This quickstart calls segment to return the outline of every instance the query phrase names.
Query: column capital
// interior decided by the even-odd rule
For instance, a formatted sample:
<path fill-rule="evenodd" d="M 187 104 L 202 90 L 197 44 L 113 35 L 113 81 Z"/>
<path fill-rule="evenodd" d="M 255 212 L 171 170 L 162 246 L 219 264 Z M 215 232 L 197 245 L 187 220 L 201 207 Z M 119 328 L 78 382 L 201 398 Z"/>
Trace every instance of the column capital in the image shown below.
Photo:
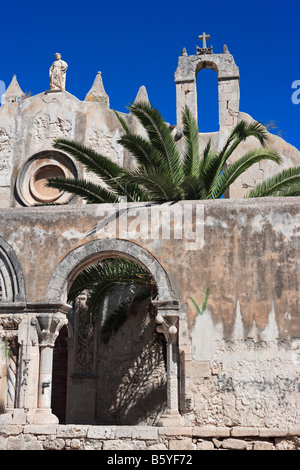
<path fill-rule="evenodd" d="M 155 301 L 155 300 L 151 302 L 156 308 L 157 312 L 155 320 L 157 324 L 156 331 L 165 335 L 166 341 L 171 343 L 176 344 L 178 340 L 178 334 L 179 312 L 179 301 L 175 300 L 167 300 L 161 301 L 159 300 Z"/>
<path fill-rule="evenodd" d="M 71 306 L 67 304 L 47 303 L 27 303 L 26 312 L 33 314 L 31 324 L 36 327 L 40 347 L 54 347 L 55 341 L 62 327 L 68 322 L 67 317 L 67 313 L 71 310 Z"/>
<path fill-rule="evenodd" d="M 55 313 L 40 313 L 36 315 L 36 321 L 37 319 L 36 325 L 38 334 L 39 342 L 40 347 L 54 347 L 55 341 L 59 333 L 61 328 L 68 322 L 66 314 L 59 312 Z"/>
<path fill-rule="evenodd" d="M 0 338 L 4 339 L 5 340 L 13 340 L 17 338 L 18 334 L 18 327 L 22 320 L 22 316 L 20 315 L 16 315 L 10 314 L 6 315 L 4 314 L 0 314 Z"/>

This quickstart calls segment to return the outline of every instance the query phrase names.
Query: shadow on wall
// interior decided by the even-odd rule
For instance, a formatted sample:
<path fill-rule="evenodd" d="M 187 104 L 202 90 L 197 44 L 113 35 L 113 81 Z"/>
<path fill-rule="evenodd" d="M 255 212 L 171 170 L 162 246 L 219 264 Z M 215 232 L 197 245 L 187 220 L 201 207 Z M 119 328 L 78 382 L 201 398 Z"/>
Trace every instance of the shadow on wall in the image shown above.
<path fill-rule="evenodd" d="M 97 400 L 96 423 L 101 424 L 118 424 L 129 425 L 142 424 L 155 425 L 166 408 L 167 400 L 167 386 L 165 344 L 162 335 L 158 335 L 155 330 L 156 326 L 153 318 L 150 318 L 145 302 L 136 312 L 131 312 L 127 320 L 118 331 L 111 338 L 108 344 L 104 344 L 98 336 L 97 363 Z"/>
<path fill-rule="evenodd" d="M 111 295 L 106 298 L 100 311 L 98 321 L 93 328 L 86 324 L 85 301 L 77 303 L 77 308 L 73 309 L 74 318 L 70 320 L 75 325 L 74 361 L 68 361 L 74 364 L 74 369 L 67 372 L 68 376 L 72 378 L 71 385 L 68 395 L 72 402 L 70 411 L 71 415 L 67 417 L 67 422 L 75 424 L 124 425 L 156 425 L 167 406 L 166 344 L 163 335 L 156 333 L 156 325 L 153 314 L 149 314 L 147 300 L 140 304 L 138 310 L 131 309 L 126 320 L 118 330 L 112 334 L 108 342 L 103 340 L 101 329 L 107 315 L 111 314 L 120 303 L 126 293 L 117 294 Z M 52 409 L 54 413 L 58 411 L 58 403 Z"/>

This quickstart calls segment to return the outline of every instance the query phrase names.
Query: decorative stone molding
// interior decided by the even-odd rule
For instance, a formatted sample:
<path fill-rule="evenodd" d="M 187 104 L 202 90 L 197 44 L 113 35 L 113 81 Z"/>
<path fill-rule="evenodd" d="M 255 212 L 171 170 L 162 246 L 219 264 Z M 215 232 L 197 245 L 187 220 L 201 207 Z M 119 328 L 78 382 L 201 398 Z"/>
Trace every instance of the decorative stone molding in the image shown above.
<path fill-rule="evenodd" d="M 16 182 L 16 190 L 20 200 L 24 206 L 28 206 L 40 203 L 49 203 L 53 202 L 65 203 L 70 200 L 72 196 L 68 193 L 44 186 L 47 178 L 60 176 L 68 178 L 77 177 L 78 173 L 76 164 L 67 156 L 55 150 L 49 150 L 40 152 L 29 158 L 23 167 L 19 171 Z"/>
<path fill-rule="evenodd" d="M 157 314 L 155 320 L 158 326 L 156 328 L 158 332 L 164 334 L 167 343 L 177 344 L 178 340 L 179 306 L 179 302 L 174 300 L 162 302 L 153 300 L 152 303 L 157 308 Z"/>
<path fill-rule="evenodd" d="M 0 282 L 1 288 L 0 313 L 2 304 L 13 304 L 25 301 L 25 287 L 24 278 L 21 266 L 16 255 L 11 247 L 0 237 Z"/>
<path fill-rule="evenodd" d="M 118 256 L 132 259 L 142 264 L 152 275 L 157 285 L 158 291 L 158 296 L 157 300 L 162 301 L 172 299 L 175 295 L 171 287 L 170 281 L 166 272 L 156 259 L 145 249 L 135 243 L 126 240 L 108 239 L 100 239 L 91 241 L 80 246 L 72 251 L 58 264 L 53 273 L 48 286 L 47 295 L 47 299 L 51 302 L 65 302 L 67 297 L 67 291 L 70 284 L 80 271 L 82 265 L 84 266 L 110 254 L 110 256 Z"/>
<path fill-rule="evenodd" d="M 55 341 L 58 335 L 61 328 L 67 323 L 67 319 L 65 314 L 61 313 L 57 313 L 53 314 L 45 313 L 47 314 L 37 314 L 37 321 L 36 325 L 38 330 L 39 342 L 40 347 L 54 347 Z"/>
<path fill-rule="evenodd" d="M 171 426 L 180 424 L 181 420 L 179 412 L 179 397 L 178 380 L 179 358 L 178 339 L 179 317 L 179 302 L 175 300 L 163 301 L 153 301 L 153 303 L 156 308 L 157 314 L 155 319 L 157 324 L 157 332 L 164 334 L 167 344 L 167 379 L 168 383 L 167 394 L 167 402 L 168 408 L 165 414 L 160 421 L 160 425 L 165 426 Z"/>
<path fill-rule="evenodd" d="M 9 339 L 9 337 L 18 335 L 17 334 L 18 326 L 21 322 L 22 320 L 22 316 L 18 315 L 6 315 L 0 314 L 0 337 L 2 337 L 5 339 Z"/>

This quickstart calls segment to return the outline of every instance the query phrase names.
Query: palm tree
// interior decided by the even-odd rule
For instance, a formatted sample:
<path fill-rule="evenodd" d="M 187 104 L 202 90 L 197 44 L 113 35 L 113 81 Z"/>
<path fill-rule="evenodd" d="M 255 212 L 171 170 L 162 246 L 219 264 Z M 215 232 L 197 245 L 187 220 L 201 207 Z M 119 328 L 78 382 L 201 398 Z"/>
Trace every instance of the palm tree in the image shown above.
<path fill-rule="evenodd" d="M 209 141 L 201 158 L 199 154 L 199 132 L 196 122 L 188 108 L 184 109 L 183 122 L 184 152 L 180 153 L 178 145 L 158 110 L 146 103 L 138 103 L 130 106 L 130 113 L 136 117 L 146 130 L 147 138 L 133 134 L 122 117 L 116 114 L 124 130 L 124 134 L 118 141 L 135 157 L 136 166 L 128 171 L 104 156 L 76 142 L 60 139 L 55 140 L 54 147 L 70 154 L 84 166 L 87 170 L 96 174 L 105 185 L 95 184 L 84 179 L 50 178 L 47 185 L 80 196 L 88 203 L 116 203 L 126 198 L 127 202 L 141 201 L 164 202 L 169 201 L 211 199 L 220 198 L 235 180 L 254 164 L 264 160 L 269 160 L 280 164 L 283 160 L 277 152 L 266 147 L 267 141 L 267 131 L 258 121 L 248 124 L 242 121 L 233 129 L 221 152 L 213 152 Z M 135 262 L 116 258 L 99 262 L 83 270 L 73 283 L 68 299 L 73 300 L 86 289 L 89 293 L 87 307 L 89 319 L 94 322 L 104 297 L 121 286 L 128 289 L 127 297 L 118 310 L 108 318 L 102 330 L 106 338 L 125 320 L 128 313 L 128 306 L 145 298 L 151 299 L 157 294 L 153 280 L 147 271 Z M 300 166 L 283 172 L 249 192 L 249 197 L 297 195 L 300 191 Z M 245 154 L 227 167 L 229 159 L 238 146 L 250 136 L 255 137 L 262 146 Z"/>
<path fill-rule="evenodd" d="M 105 185 L 96 184 L 83 179 L 70 179 L 62 177 L 48 178 L 48 186 L 69 192 L 80 196 L 88 203 L 116 203 L 125 198 L 128 202 L 141 201 L 151 201 L 160 202 L 184 200 L 214 199 L 220 198 L 235 180 L 250 167 L 256 163 L 265 160 L 270 160 L 279 164 L 283 161 L 281 156 L 275 151 L 266 147 L 267 140 L 267 132 L 263 125 L 255 121 L 249 124 L 242 121 L 233 129 L 221 152 L 212 152 L 210 141 L 206 147 L 201 158 L 199 154 L 199 132 L 196 122 L 188 108 L 184 108 L 183 119 L 184 151 L 182 156 L 176 142 L 158 110 L 147 103 L 138 103 L 130 106 L 130 112 L 140 121 L 147 133 L 147 138 L 133 134 L 122 117 L 116 113 L 125 133 L 118 141 L 135 157 L 136 165 L 133 169 L 128 170 L 113 162 L 108 158 L 76 142 L 60 139 L 55 140 L 54 147 L 70 154 L 84 166 L 87 170 L 96 174 Z M 247 153 L 226 168 L 229 159 L 237 146 L 251 136 L 255 137 L 260 142 L 261 147 Z"/>

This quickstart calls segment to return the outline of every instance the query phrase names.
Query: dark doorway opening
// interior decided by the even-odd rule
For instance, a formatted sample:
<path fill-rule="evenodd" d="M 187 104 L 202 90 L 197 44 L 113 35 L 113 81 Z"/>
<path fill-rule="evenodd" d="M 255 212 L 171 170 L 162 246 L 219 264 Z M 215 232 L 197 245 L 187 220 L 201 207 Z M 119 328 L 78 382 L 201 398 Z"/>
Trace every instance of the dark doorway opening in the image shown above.
<path fill-rule="evenodd" d="M 66 409 L 67 387 L 67 376 L 68 354 L 68 331 L 66 326 L 63 326 L 57 339 L 56 340 L 53 353 L 53 370 L 52 393 L 52 397 L 51 402 L 52 412 L 59 420 L 59 424 L 65 424 L 66 420 Z"/>

